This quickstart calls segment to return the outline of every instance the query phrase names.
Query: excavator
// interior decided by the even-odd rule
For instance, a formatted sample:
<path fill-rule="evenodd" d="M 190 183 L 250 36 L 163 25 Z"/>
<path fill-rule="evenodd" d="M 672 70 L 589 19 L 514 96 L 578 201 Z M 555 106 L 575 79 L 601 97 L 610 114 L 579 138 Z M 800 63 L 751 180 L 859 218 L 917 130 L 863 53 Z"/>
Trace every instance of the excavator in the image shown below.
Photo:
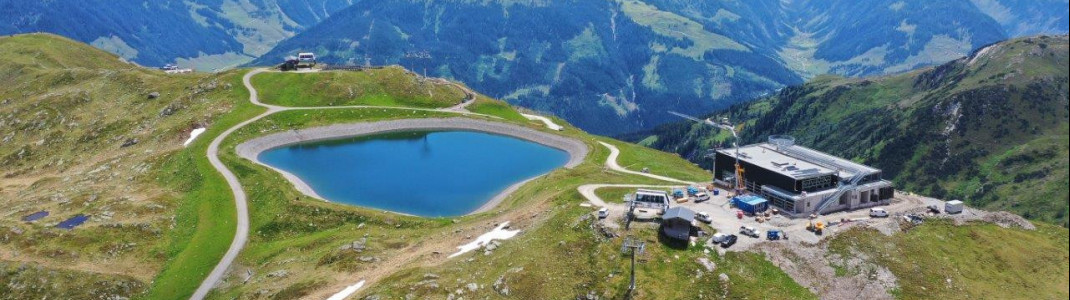
<path fill-rule="evenodd" d="M 812 232 L 816 235 L 822 235 L 825 228 L 825 224 L 822 221 L 816 220 L 817 216 L 813 214 L 810 215 L 810 220 L 807 225 L 806 229 Z"/>

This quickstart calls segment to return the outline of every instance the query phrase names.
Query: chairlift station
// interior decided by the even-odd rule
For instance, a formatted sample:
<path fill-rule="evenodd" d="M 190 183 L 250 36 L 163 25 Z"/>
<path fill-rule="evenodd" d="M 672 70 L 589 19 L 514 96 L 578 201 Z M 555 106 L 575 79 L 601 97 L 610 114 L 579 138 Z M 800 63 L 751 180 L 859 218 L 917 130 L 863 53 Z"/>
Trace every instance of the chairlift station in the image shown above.
<path fill-rule="evenodd" d="M 794 144 L 794 138 L 787 136 L 771 136 L 767 142 L 732 148 L 717 149 L 714 164 L 714 180 L 726 186 L 732 186 L 736 181 L 736 152 L 742 170 L 743 184 L 747 192 L 760 195 L 770 200 L 772 205 L 781 209 L 783 213 L 799 217 L 825 214 L 838 211 L 859 209 L 889 204 L 894 195 L 894 188 L 891 182 L 883 179 L 881 170 Z"/>

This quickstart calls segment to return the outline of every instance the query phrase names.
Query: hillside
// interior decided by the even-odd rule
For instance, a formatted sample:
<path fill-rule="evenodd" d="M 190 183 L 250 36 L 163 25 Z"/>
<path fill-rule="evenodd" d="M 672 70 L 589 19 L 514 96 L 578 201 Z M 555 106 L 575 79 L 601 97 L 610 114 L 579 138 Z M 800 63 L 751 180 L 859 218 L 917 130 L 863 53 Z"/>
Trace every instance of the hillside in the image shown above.
<path fill-rule="evenodd" d="M 672 119 L 664 109 L 710 111 L 761 96 L 824 73 L 857 76 L 894 73 L 949 61 L 989 43 L 1028 34 L 1062 34 L 1070 30 L 1066 0 L 1025 1 L 1013 0 L 959 0 L 935 2 L 914 0 L 846 1 L 673 1 L 663 0 L 573 1 L 453 1 L 425 3 L 419 1 L 301 0 L 254 0 L 114 2 L 94 0 L 69 3 L 53 1 L 0 1 L 0 34 L 51 32 L 85 42 L 147 67 L 172 63 L 205 71 L 232 67 L 256 60 L 252 65 L 270 65 L 298 50 L 314 51 L 331 63 L 399 65 L 421 73 L 460 80 L 490 95 L 530 109 L 557 115 L 593 132 L 609 134 L 648 129 Z"/>
<path fill-rule="evenodd" d="M 475 88 L 519 106 L 554 114 L 596 134 L 615 134 L 649 128 L 671 120 L 666 110 L 709 111 L 761 96 L 819 74 L 831 73 L 852 76 L 894 73 L 953 60 L 977 48 L 1009 37 L 1001 25 L 969 0 L 943 1 L 678 1 L 462 1 L 425 3 L 418 0 L 360 1 L 323 22 L 283 42 L 252 64 L 271 65 L 298 51 L 315 51 L 323 61 L 338 64 L 399 64 L 413 70 L 465 82 Z M 1030 4 L 1000 6 L 1001 12 L 1028 15 L 1025 10 L 1043 7 L 1055 13 L 1068 10 L 1053 1 Z M 1068 29 L 1055 27 L 1035 30 L 1063 33 Z"/>
<path fill-rule="evenodd" d="M 59 34 L 116 54 L 127 60 L 147 66 L 162 66 L 168 63 L 177 63 L 181 66 L 207 70 L 231 67 L 247 62 L 271 49 L 279 41 L 289 37 L 325 19 L 332 13 L 349 5 L 352 0 L 334 0 L 168 1 L 120 1 L 85 0 L 81 1 L 0 1 L 0 35 L 35 32 L 46 32 Z"/>
<path fill-rule="evenodd" d="M 760 141 L 772 134 L 789 134 L 797 137 L 798 143 L 882 168 L 886 178 L 892 179 L 900 189 L 947 199 L 962 199 L 973 205 L 1019 213 L 1027 217 L 1067 226 L 1068 170 L 1068 104 L 1067 96 L 1068 52 L 1066 36 L 1042 36 L 1007 41 L 978 50 L 973 55 L 939 66 L 899 75 L 858 79 L 819 77 L 802 86 L 787 88 L 764 100 L 736 106 L 717 116 L 728 116 L 736 122 L 745 122 L 741 138 L 747 143 Z M 662 127 L 650 132 L 631 135 L 626 139 L 643 142 L 655 148 L 679 153 L 694 160 L 701 160 L 706 148 L 722 144 L 728 136 L 693 124 L 679 123 Z"/>
<path fill-rule="evenodd" d="M 203 174 L 180 173 L 165 161 L 185 151 L 182 145 L 195 127 L 212 128 L 242 100 L 246 91 L 233 88 L 239 78 L 234 73 L 170 75 L 125 63 L 116 56 L 75 41 L 47 34 L 0 37 L 0 102 L 0 203 L 4 208 L 0 224 L 0 287 L 0 298 L 81 298 L 136 295 L 144 292 L 170 262 L 194 263 L 182 259 L 184 252 L 197 246 L 195 228 L 204 234 L 224 236 L 234 229 L 201 222 L 220 215 L 202 214 L 206 211 L 226 212 L 213 203 L 183 198 L 192 185 L 176 185 L 162 178 L 185 177 L 201 181 Z M 73 231 L 54 228 L 55 224 L 79 214 L 90 216 L 86 224 Z M 21 222 L 22 217 L 38 211 L 49 211 L 49 216 L 35 222 Z M 197 255 L 209 263 L 218 256 L 203 247 Z"/>
<path fill-rule="evenodd" d="M 591 183 L 665 185 L 651 174 L 614 169 L 606 161 L 620 150 L 620 165 L 698 181 L 710 175 L 677 156 L 586 133 L 566 123 L 562 132 L 526 119 L 504 102 L 480 95 L 469 105 L 457 108 L 459 84 L 425 78 L 396 68 L 301 74 L 239 70 L 227 73 L 170 75 L 133 66 L 99 50 L 53 35 L 23 35 L 0 38 L 0 79 L 14 83 L 0 88 L 0 167 L 0 201 L 8 211 L 0 219 L 0 299 L 112 299 L 116 298 L 187 299 L 221 258 L 236 231 L 238 215 L 230 184 L 208 159 L 217 156 L 248 198 L 248 240 L 207 299 L 323 299 L 357 285 L 354 297 L 565 299 L 578 297 L 608 299 L 625 297 L 630 259 L 620 251 L 625 235 L 647 242 L 646 251 L 637 257 L 638 298 L 668 299 L 723 298 L 806 299 L 830 296 L 792 265 L 828 270 L 848 282 L 870 282 L 871 269 L 900 279 L 899 288 L 872 295 L 915 297 L 930 290 L 944 297 L 1066 297 L 1068 248 L 1066 229 L 1048 225 L 1003 227 L 979 221 L 959 222 L 932 220 L 914 227 L 906 224 L 887 238 L 861 223 L 834 228 L 817 246 L 798 241 L 759 242 L 753 248 L 683 247 L 662 240 L 654 223 L 636 223 L 626 232 L 618 219 L 598 220 L 580 187 Z M 579 141 L 590 150 L 574 168 L 559 168 L 523 185 L 489 211 L 451 218 L 423 218 L 315 199 L 299 191 L 276 171 L 240 157 L 236 146 L 257 137 L 329 125 L 423 118 L 450 118 L 499 123 Z M 458 257 L 449 255 L 479 235 L 507 224 L 518 236 Z M 54 228 L 55 223 L 79 212 L 90 216 L 89 221 L 73 230 Z M 253 89 L 278 106 L 267 109 L 248 100 Z M 817 256 L 811 261 L 780 253 L 778 245 Z M 21 222 L 20 217 L 44 209 L 52 214 L 35 222 Z M 189 130 L 202 126 L 209 130 L 183 148 Z M 383 86 L 433 90 L 427 98 L 410 90 L 378 89 Z M 956 294 L 960 288 L 999 286 Z M 925 262 L 931 269 L 903 262 Z M 218 141 L 218 156 L 208 149 Z M 896 218 L 884 220 L 900 228 Z M 241 77 L 250 76 L 248 90 Z M 1038 284 L 1022 278 L 1042 278 Z"/>

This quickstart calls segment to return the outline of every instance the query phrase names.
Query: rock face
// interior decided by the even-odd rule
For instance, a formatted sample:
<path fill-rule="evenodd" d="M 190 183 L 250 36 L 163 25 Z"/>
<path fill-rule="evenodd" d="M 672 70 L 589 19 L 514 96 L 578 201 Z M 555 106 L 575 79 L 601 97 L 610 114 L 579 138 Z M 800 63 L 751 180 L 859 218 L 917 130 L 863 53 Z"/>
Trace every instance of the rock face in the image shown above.
<path fill-rule="evenodd" d="M 267 274 L 267 277 L 272 278 L 283 278 L 288 277 L 290 273 L 289 272 L 289 271 L 284 269 L 282 270 L 277 270 Z"/>
<path fill-rule="evenodd" d="M 354 241 L 350 243 L 346 243 L 339 247 L 339 251 L 350 251 L 363 252 L 366 248 L 367 238 L 365 237 L 358 240 Z"/>

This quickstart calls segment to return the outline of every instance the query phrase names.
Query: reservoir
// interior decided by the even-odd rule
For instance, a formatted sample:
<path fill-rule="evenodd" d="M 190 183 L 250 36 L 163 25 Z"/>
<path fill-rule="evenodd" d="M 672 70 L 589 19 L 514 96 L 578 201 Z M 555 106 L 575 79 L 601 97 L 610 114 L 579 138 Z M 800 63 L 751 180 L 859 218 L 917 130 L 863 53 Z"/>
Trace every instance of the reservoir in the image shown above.
<path fill-rule="evenodd" d="M 264 151 L 257 157 L 261 162 L 297 176 L 322 197 L 329 201 L 427 217 L 444 217 L 464 215 L 475 211 L 513 184 L 538 176 L 565 165 L 569 158 L 568 154 L 561 150 L 513 137 L 473 131 L 406 131 L 289 145 Z"/>

